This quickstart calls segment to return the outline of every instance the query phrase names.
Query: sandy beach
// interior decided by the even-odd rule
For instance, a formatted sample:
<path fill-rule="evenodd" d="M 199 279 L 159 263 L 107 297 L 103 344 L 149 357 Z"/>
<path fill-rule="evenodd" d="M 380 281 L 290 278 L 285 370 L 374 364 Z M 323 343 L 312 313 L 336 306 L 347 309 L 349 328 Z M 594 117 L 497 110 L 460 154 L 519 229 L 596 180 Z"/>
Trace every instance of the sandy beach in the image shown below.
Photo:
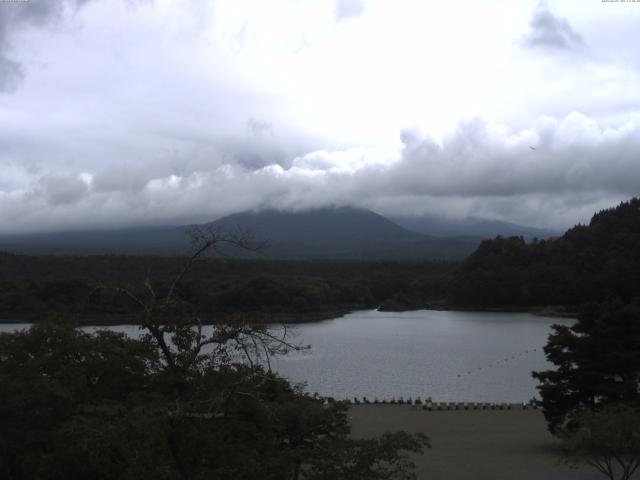
<path fill-rule="evenodd" d="M 426 450 L 425 454 L 416 458 L 418 478 L 428 480 L 595 480 L 604 478 L 595 469 L 588 467 L 573 469 L 561 463 L 557 442 L 548 432 L 541 412 L 537 410 L 490 410 L 426 411 L 405 405 L 370 405 L 352 405 L 349 413 L 353 436 L 360 438 L 379 435 L 387 431 L 406 430 L 410 432 L 423 432 L 431 438 L 432 448 Z"/>

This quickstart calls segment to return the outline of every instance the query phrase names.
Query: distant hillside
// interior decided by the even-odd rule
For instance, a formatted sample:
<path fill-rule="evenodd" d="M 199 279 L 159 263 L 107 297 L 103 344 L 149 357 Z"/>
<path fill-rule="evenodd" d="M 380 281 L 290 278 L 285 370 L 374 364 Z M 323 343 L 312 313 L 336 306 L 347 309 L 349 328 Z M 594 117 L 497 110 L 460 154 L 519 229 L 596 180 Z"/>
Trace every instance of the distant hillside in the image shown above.
<path fill-rule="evenodd" d="M 301 212 L 284 212 L 272 210 L 235 214 L 217 220 L 207 225 L 224 230 L 249 229 L 256 239 L 269 241 L 269 248 L 260 255 L 269 258 L 309 259 L 432 259 L 459 260 L 470 254 L 478 245 L 478 239 L 437 238 L 410 231 L 371 211 L 344 207 L 319 209 Z M 0 250 L 17 253 L 70 255 L 101 254 L 166 255 L 184 254 L 188 251 L 189 243 L 186 233 L 189 227 L 161 227 L 98 231 L 70 232 L 30 235 L 20 235 L 0 237 Z"/>
<path fill-rule="evenodd" d="M 185 253 L 188 247 L 188 241 L 185 233 L 186 227 L 149 227 L 145 228 L 137 228 L 110 230 L 76 231 L 34 234 L 0 236 L 0 250 L 14 253 L 35 254 L 73 255 L 104 254 L 161 255 L 173 255 Z"/>
<path fill-rule="evenodd" d="M 269 240 L 270 245 L 266 255 L 274 257 L 301 258 L 307 257 L 326 258 L 357 258 L 362 259 L 425 258 L 460 259 L 471 253 L 477 246 L 477 242 L 459 239 L 442 239 L 420 234 L 403 228 L 380 215 L 368 210 L 344 207 L 319 209 L 300 212 L 287 212 L 268 210 L 230 215 L 210 224 L 225 230 L 232 230 L 238 228 L 248 228 L 257 238 Z"/>
<path fill-rule="evenodd" d="M 560 231 L 549 229 L 542 229 L 520 225 L 512 223 L 473 217 L 458 220 L 435 216 L 395 216 L 389 218 L 396 223 L 405 228 L 416 232 L 439 237 L 474 237 L 484 239 L 500 236 L 522 236 L 527 240 L 535 238 L 544 239 L 560 235 Z"/>
<path fill-rule="evenodd" d="M 450 285 L 450 302 L 457 305 L 490 306 L 578 305 L 585 302 L 617 298 L 628 301 L 640 295 L 640 199 L 635 198 L 616 207 L 596 213 L 588 226 L 579 225 L 569 230 L 560 238 L 550 241 L 540 241 L 527 244 L 519 237 L 503 238 L 483 241 L 475 252 L 458 268 Z"/>
<path fill-rule="evenodd" d="M 380 244 L 403 243 L 422 239 L 422 235 L 406 230 L 373 211 L 343 207 L 341 208 L 328 208 L 296 212 L 286 212 L 274 210 L 266 210 L 255 212 L 248 212 L 230 215 L 211 223 L 228 231 L 240 227 L 247 228 L 253 232 L 257 238 L 267 238 L 274 243 L 283 244 L 295 244 L 312 248 L 333 249 L 349 248 L 355 246 L 374 246 Z"/>

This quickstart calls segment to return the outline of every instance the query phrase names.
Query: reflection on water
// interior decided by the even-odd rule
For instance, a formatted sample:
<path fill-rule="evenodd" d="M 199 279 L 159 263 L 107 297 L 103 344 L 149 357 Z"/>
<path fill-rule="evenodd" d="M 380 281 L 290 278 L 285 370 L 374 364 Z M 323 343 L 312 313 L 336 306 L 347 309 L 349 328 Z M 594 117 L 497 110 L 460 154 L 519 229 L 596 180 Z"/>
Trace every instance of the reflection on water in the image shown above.
<path fill-rule="evenodd" d="M 519 313 L 432 311 L 419 311 L 394 313 L 371 311 L 356 312 L 337 319 L 300 325 L 294 328 L 296 343 L 312 346 L 310 351 L 292 353 L 273 362 L 274 368 L 294 382 L 306 381 L 308 391 L 341 398 L 350 397 L 431 396 L 434 401 L 494 401 L 517 402 L 526 401 L 536 395 L 535 383 L 530 371 L 549 368 L 542 350 L 553 323 L 571 324 L 572 320 L 542 317 Z M 134 336 L 139 336 L 138 326 L 123 325 L 110 328 Z M 29 325 L 0 325 L 0 331 L 15 330 Z M 86 327 L 91 331 L 99 327 Z"/>

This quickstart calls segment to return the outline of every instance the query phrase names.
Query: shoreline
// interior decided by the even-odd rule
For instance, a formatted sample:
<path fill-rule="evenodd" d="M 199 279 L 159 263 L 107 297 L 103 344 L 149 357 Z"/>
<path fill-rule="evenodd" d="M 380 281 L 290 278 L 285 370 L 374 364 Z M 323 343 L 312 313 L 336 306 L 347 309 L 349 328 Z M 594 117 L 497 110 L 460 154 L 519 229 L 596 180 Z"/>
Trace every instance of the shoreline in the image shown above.
<path fill-rule="evenodd" d="M 209 325 L 229 323 L 224 321 L 224 318 L 233 315 L 243 315 L 250 319 L 256 324 L 301 324 L 334 319 L 358 310 L 329 310 L 325 311 L 299 313 L 288 313 L 284 312 L 272 313 L 253 312 L 223 313 L 208 318 L 201 317 L 202 325 Z M 136 314 L 93 314 L 81 315 L 77 313 L 69 313 L 66 317 L 64 313 L 54 317 L 42 319 L 32 313 L 22 316 L 7 318 L 0 317 L 0 324 L 29 324 L 42 323 L 48 321 L 55 323 L 69 323 L 80 327 L 91 326 L 141 325 Z"/>
<path fill-rule="evenodd" d="M 446 305 L 431 304 L 416 308 L 408 308 L 398 309 L 380 307 L 376 310 L 386 312 L 399 312 L 425 310 L 442 311 L 462 311 L 496 313 L 528 313 L 538 316 L 564 318 L 576 318 L 578 314 L 574 309 L 567 309 L 566 307 L 557 305 L 520 307 L 516 306 L 468 306 Z"/>
<path fill-rule="evenodd" d="M 421 311 L 419 310 L 500 313 L 527 313 L 537 316 L 543 317 L 571 319 L 577 317 L 577 312 L 568 310 L 561 306 L 537 306 L 524 308 L 520 307 L 489 307 L 438 305 L 430 305 L 418 308 L 396 309 L 387 309 L 382 306 L 370 309 L 335 309 L 301 313 L 289 312 L 276 312 L 272 313 L 256 312 L 227 312 L 201 319 L 203 325 L 210 324 L 225 324 L 224 317 L 231 315 L 243 315 L 250 319 L 257 324 L 287 324 L 292 325 L 318 322 L 340 318 L 351 313 L 370 310 L 392 313 Z M 137 314 L 95 314 L 81 315 L 77 313 L 69 313 L 67 317 L 63 313 L 47 319 L 55 323 L 61 322 L 74 324 L 78 326 L 104 326 L 127 325 L 140 325 Z M 9 318 L 0 318 L 0 323 L 9 324 L 39 323 L 44 321 L 33 314 L 18 314 Z"/>

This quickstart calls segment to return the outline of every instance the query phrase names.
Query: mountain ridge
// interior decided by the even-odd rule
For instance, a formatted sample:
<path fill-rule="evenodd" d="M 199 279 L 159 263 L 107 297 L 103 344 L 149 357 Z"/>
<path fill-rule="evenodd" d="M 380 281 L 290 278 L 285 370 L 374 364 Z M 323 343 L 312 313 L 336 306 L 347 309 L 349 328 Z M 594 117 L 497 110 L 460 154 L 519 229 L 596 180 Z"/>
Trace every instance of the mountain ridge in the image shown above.
<path fill-rule="evenodd" d="M 429 259 L 460 260 L 473 252 L 483 237 L 458 235 L 436 236 L 414 231 L 384 216 L 369 210 L 350 207 L 327 207 L 300 211 L 284 211 L 269 209 L 250 211 L 228 215 L 213 221 L 199 225 L 228 231 L 240 228 L 249 230 L 257 240 L 267 240 L 271 246 L 262 256 L 267 258 L 318 259 Z M 186 232 L 195 225 L 136 227 L 120 229 L 93 230 L 0 236 L 0 250 L 17 253 L 71 255 L 108 254 L 157 255 L 187 254 L 189 243 Z"/>
<path fill-rule="evenodd" d="M 455 220 L 433 215 L 411 216 L 400 216 L 388 216 L 390 220 L 407 229 L 437 237 L 473 237 L 485 239 L 495 237 L 499 235 L 504 237 L 521 236 L 528 240 L 535 238 L 544 239 L 561 235 L 563 231 L 546 228 L 531 227 L 514 223 L 477 217 L 467 217 Z"/>

